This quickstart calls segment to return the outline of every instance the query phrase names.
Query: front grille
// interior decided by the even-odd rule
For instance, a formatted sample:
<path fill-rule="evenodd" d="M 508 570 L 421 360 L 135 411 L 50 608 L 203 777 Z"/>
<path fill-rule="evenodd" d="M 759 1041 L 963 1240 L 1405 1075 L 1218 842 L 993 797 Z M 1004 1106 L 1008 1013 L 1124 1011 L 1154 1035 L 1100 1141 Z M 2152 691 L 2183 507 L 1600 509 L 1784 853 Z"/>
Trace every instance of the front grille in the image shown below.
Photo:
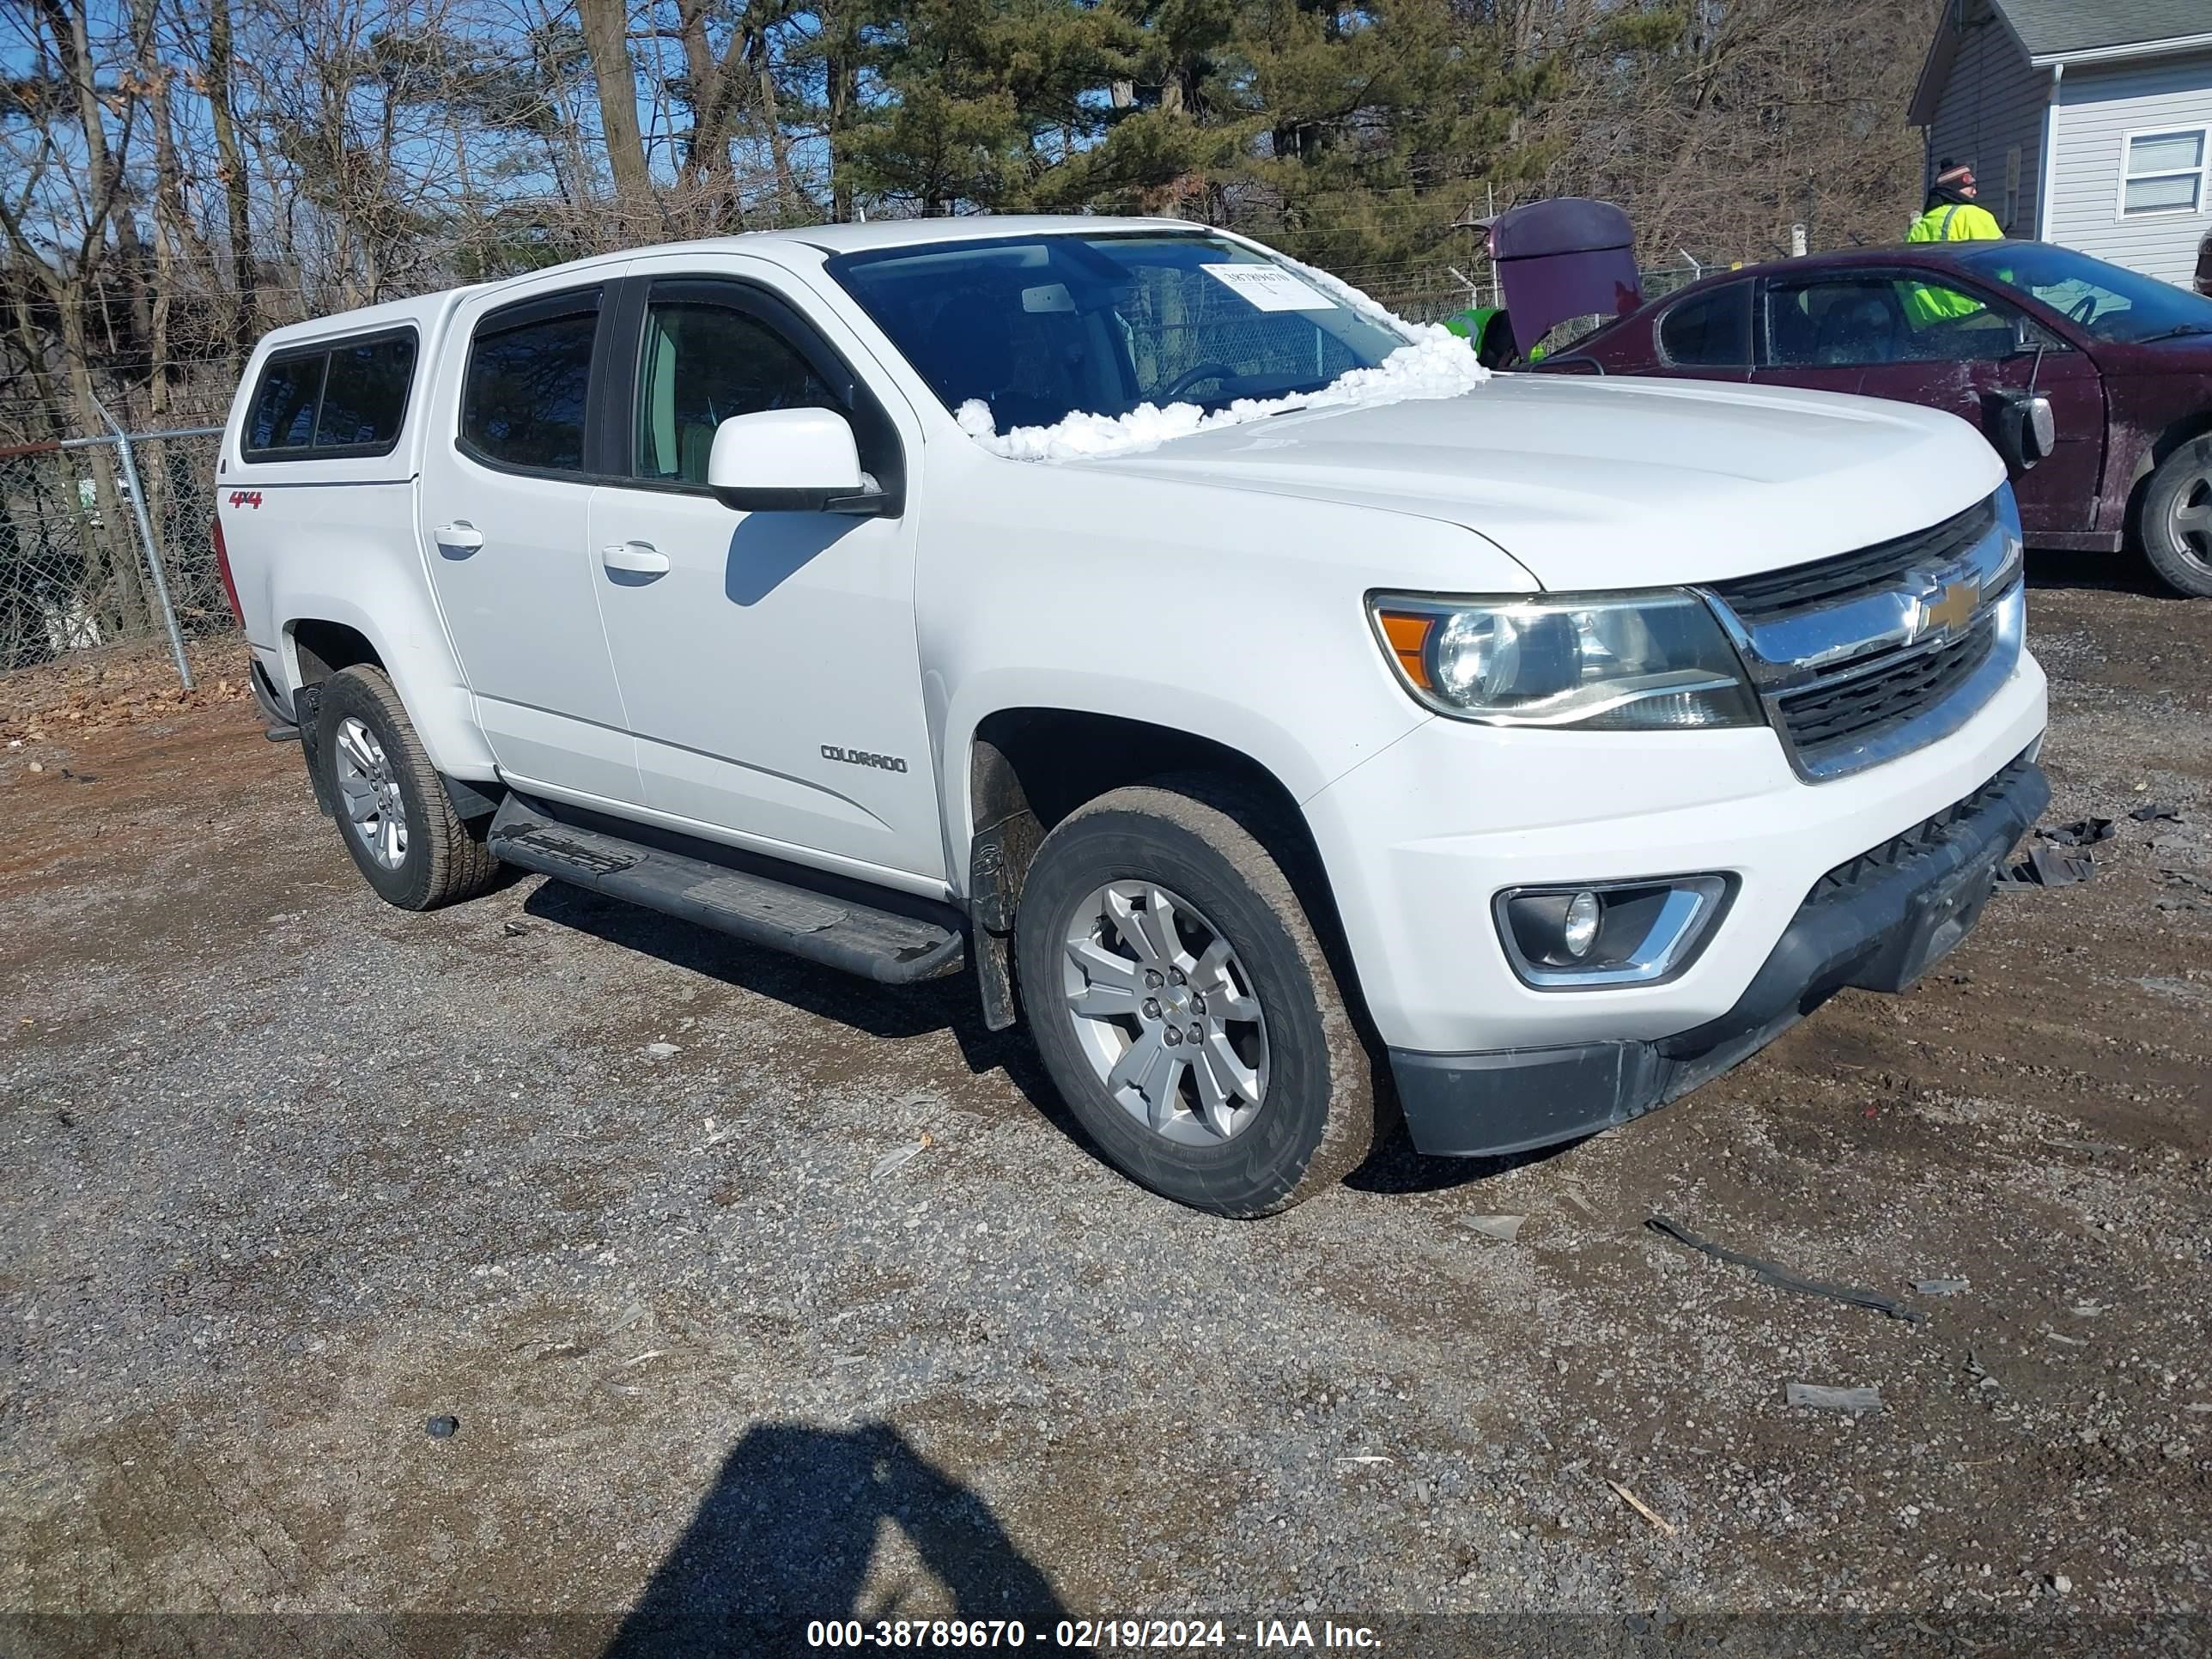
<path fill-rule="evenodd" d="M 1948 735 L 1992 696 L 2020 647 L 2018 539 L 2002 490 L 1929 529 L 1823 561 L 1715 584 L 1705 591 L 1731 627 L 1751 678 L 1802 775 L 1816 782 L 1879 763 Z"/>
<path fill-rule="evenodd" d="M 1712 590 L 1748 629 L 1792 617 L 1800 613 L 1899 586 L 1911 571 L 1943 568 L 1959 561 L 1996 522 L 1996 499 L 1994 495 L 1929 528 L 1837 557 L 1712 585 Z"/>
<path fill-rule="evenodd" d="M 1940 645 L 1893 656 L 1872 669 L 1844 679 L 1816 682 L 1803 690 L 1777 698 L 1786 732 L 1805 764 L 1817 768 L 1844 747 L 1868 744 L 1903 726 L 1956 690 L 1988 659 L 1995 642 L 1994 614 L 1987 611 L 1968 634 Z"/>

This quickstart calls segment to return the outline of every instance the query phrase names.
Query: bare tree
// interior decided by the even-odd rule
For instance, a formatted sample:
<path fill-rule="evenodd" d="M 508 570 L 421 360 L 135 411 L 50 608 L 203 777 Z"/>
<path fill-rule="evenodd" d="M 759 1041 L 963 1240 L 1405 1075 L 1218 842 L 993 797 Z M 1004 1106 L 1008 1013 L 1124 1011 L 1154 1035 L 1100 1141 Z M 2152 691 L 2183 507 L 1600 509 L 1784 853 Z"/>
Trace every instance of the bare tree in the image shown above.
<path fill-rule="evenodd" d="M 125 194 L 125 165 L 141 100 L 131 79 L 99 79 L 86 0 L 38 0 L 37 16 L 44 33 L 42 58 L 52 65 L 53 104 L 75 116 L 34 125 L 26 153 L 10 156 L 24 186 L 13 200 L 0 182 L 0 223 L 19 268 L 40 293 L 55 317 L 55 337 L 78 430 L 101 433 L 107 426 L 94 384 L 89 323 L 102 297 L 95 285 L 106 258 L 111 222 Z M 82 526 L 86 544 L 100 569 L 96 586 L 113 609 L 108 621 L 127 631 L 143 631 L 149 614 L 137 560 L 120 531 L 123 520 L 112 462 L 104 447 L 91 451 L 96 516 Z M 125 46 L 125 63 L 143 58 L 151 42 L 133 33 Z"/>
<path fill-rule="evenodd" d="M 597 81 L 599 109 L 619 210 L 628 218 L 655 202 L 653 180 L 637 113 L 637 84 L 627 44 L 628 22 L 624 0 L 576 0 L 576 8 Z"/>

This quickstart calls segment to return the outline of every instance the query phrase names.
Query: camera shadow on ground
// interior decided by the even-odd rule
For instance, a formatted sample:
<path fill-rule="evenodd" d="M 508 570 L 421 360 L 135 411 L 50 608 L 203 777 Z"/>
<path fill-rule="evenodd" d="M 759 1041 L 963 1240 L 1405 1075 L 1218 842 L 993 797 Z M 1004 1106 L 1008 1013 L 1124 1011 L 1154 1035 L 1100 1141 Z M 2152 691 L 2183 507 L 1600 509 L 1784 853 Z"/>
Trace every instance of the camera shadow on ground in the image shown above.
<path fill-rule="evenodd" d="M 1067 1613 L 1043 1570 L 1022 1553 L 980 1496 L 925 1459 L 892 1424 L 869 1420 L 846 1431 L 775 1422 L 751 1428 L 726 1458 L 684 1533 L 661 1563 L 605 1650 L 605 1659 L 690 1659 L 693 1656 L 744 1656 L 803 1650 L 810 1620 L 953 1618 L 963 1621 L 1020 1620 L 1032 1637 L 1047 1632 Z M 883 1550 L 884 1528 L 894 1528 L 910 1549 Z M 935 1584 L 924 1583 L 911 1570 L 916 1561 Z"/>

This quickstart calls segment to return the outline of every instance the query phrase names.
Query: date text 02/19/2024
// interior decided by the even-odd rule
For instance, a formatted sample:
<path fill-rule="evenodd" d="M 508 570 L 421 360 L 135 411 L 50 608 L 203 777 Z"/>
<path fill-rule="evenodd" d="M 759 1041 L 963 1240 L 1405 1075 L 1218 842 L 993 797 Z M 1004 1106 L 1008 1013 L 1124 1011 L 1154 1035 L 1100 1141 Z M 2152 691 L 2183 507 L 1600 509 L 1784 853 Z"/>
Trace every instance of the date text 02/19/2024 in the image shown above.
<path fill-rule="evenodd" d="M 1379 1650 L 1378 1634 L 1367 1626 L 1323 1620 L 1260 1619 L 1243 1628 L 1218 1619 L 1078 1619 L 1057 1620 L 1050 1633 L 1030 1631 L 1020 1620 L 814 1620 L 805 1630 L 808 1646 L 816 1649 L 1018 1649 L 1030 1646 L 1061 1650 L 1204 1650 L 1243 1646 L 1257 1650 Z"/>

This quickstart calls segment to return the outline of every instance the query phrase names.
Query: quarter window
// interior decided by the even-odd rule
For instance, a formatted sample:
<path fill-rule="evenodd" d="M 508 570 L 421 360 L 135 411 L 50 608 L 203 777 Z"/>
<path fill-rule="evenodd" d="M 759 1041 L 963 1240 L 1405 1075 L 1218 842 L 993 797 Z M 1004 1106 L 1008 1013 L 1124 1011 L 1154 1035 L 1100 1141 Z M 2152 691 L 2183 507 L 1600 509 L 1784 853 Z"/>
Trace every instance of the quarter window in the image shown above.
<path fill-rule="evenodd" d="M 1729 283 L 1678 302 L 1660 322 L 1659 332 L 1661 349 L 1668 363 L 1682 367 L 1740 366 L 1750 363 L 1750 283 Z"/>
<path fill-rule="evenodd" d="M 520 306 L 487 318 L 474 337 L 463 388 L 461 433 L 464 444 L 480 458 L 496 465 L 533 471 L 581 472 L 584 469 L 586 417 L 599 307 L 599 291 Z"/>
<path fill-rule="evenodd" d="M 635 475 L 644 479 L 704 485 L 715 431 L 722 421 L 738 415 L 792 408 L 843 408 L 843 404 L 794 346 L 762 320 L 729 306 L 684 301 L 653 303 L 648 313 L 641 368 Z"/>
<path fill-rule="evenodd" d="M 2204 204 L 2208 138 L 2212 137 L 2212 129 L 2199 128 L 2132 134 L 2126 137 L 2120 213 L 2123 217 L 2152 214 L 2197 212 Z"/>

